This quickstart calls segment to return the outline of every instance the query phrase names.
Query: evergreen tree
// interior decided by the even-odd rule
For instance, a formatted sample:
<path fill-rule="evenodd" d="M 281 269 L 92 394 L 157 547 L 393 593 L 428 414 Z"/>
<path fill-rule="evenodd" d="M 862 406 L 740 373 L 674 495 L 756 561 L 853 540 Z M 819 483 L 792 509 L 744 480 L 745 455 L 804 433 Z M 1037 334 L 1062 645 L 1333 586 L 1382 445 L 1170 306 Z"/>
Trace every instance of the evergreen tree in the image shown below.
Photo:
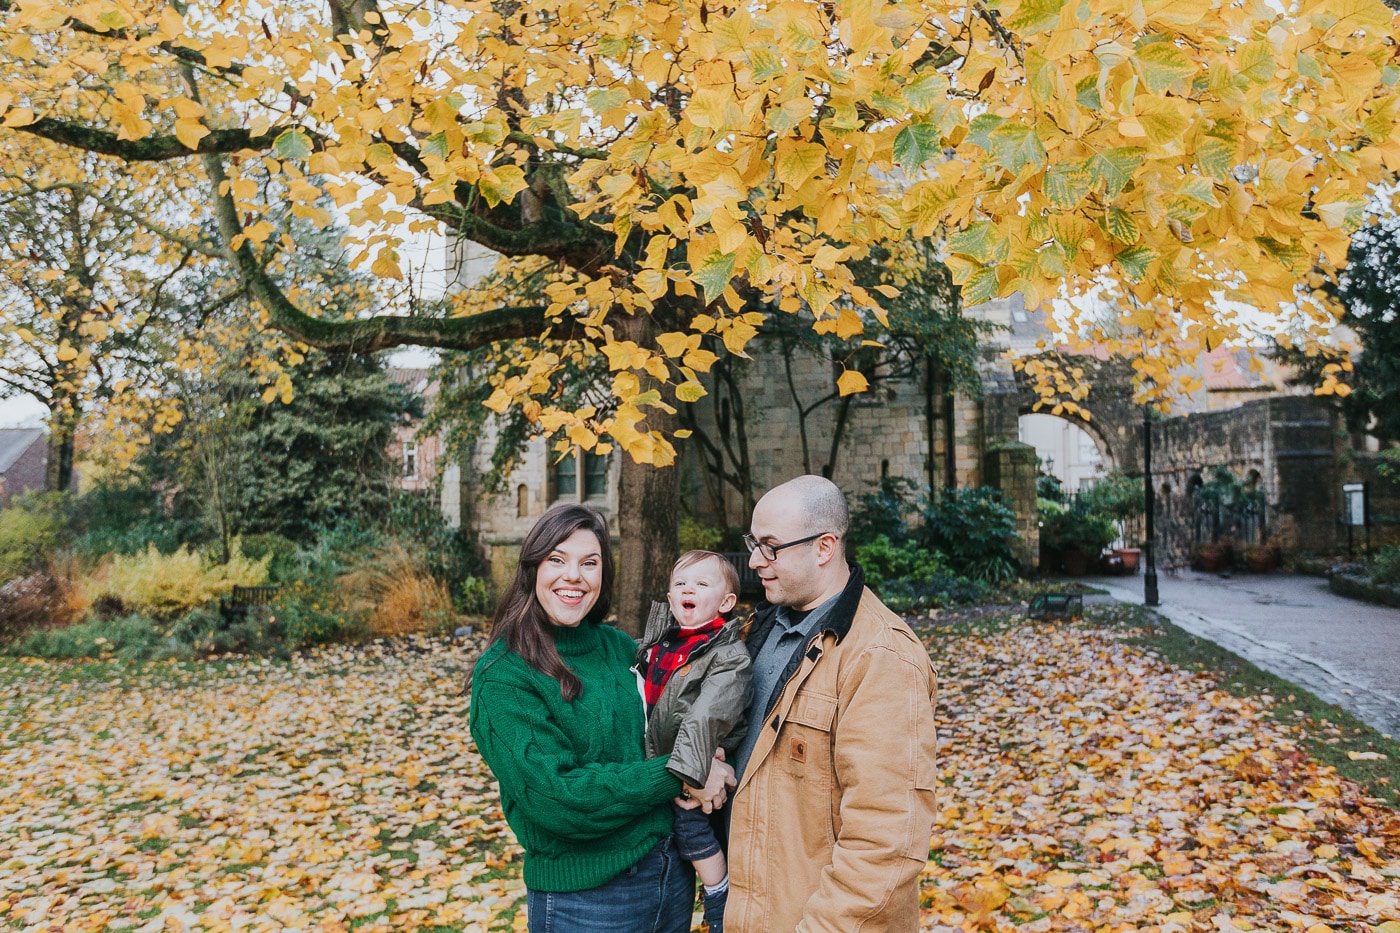
<path fill-rule="evenodd" d="M 1387 441 L 1400 441 L 1400 216 L 1390 214 L 1376 224 L 1364 227 L 1354 236 L 1348 254 L 1349 264 L 1332 291 L 1345 308 L 1344 322 L 1355 331 L 1361 343 L 1361 355 L 1355 360 L 1351 394 L 1342 403 L 1352 429 L 1367 430 Z"/>
<path fill-rule="evenodd" d="M 278 533 L 295 540 L 308 540 L 317 530 L 346 520 L 371 525 L 387 514 L 396 464 L 389 452 L 394 427 L 413 411 L 411 401 L 387 376 L 381 363 L 369 356 L 314 353 L 292 371 L 295 391 L 290 404 L 263 404 L 255 395 L 238 403 L 252 407 L 236 440 L 236 457 L 242 468 L 231 480 L 239 533 Z"/>

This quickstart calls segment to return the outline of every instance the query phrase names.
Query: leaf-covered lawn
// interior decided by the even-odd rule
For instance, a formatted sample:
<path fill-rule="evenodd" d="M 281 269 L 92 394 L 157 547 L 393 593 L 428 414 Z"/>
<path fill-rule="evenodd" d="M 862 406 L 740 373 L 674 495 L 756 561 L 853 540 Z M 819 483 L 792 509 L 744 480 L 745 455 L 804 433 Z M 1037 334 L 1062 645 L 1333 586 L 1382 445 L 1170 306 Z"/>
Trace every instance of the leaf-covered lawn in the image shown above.
<path fill-rule="evenodd" d="M 245 661 L 212 668 L 165 667 L 134 675 L 117 666 L 9 665 L 0 674 L 0 926 L 78 929 L 280 928 L 485 930 L 497 919 L 508 928 L 522 893 L 517 848 L 502 818 L 489 776 L 469 741 L 462 690 L 467 652 L 444 643 L 412 640 L 388 649 L 332 649 L 284 664 Z"/>
<path fill-rule="evenodd" d="M 1307 930 L 1400 932 L 1400 815 L 1299 751 L 1300 732 L 1269 717 L 1260 702 L 1214 689 L 1208 677 L 1174 668 L 1136 648 L 1132 611 L 1117 607 L 1090 611 L 1094 624 L 1032 624 L 1015 617 L 927 633 L 940 680 L 941 808 L 923 888 L 926 929 L 1157 931 Z"/>
<path fill-rule="evenodd" d="M 523 921 L 518 853 L 467 733 L 461 688 L 469 651 L 443 642 L 408 640 L 389 648 L 330 649 L 287 663 L 247 662 L 134 670 L 118 666 L 0 662 L 0 928 L 73 929 L 507 929 Z M 1257 703 L 1211 689 L 1200 675 L 1179 671 L 1129 645 L 1129 630 L 1099 625 L 1031 625 L 1013 621 L 933 631 L 928 639 L 941 675 L 941 813 L 924 886 L 925 926 L 930 929 L 1109 930 L 1400 930 L 1400 824 L 1397 815 L 1297 750 L 1298 733 L 1268 717 Z"/>

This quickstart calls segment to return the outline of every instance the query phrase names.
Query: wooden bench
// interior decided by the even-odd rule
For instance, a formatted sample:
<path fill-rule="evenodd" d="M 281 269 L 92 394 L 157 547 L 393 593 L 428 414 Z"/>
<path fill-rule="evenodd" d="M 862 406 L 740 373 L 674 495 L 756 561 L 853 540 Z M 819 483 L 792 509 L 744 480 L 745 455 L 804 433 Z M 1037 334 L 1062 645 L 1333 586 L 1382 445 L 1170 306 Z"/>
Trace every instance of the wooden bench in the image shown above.
<path fill-rule="evenodd" d="M 721 555 L 738 572 L 739 582 L 739 595 L 741 599 L 763 598 L 764 593 L 762 584 L 756 572 L 748 566 L 749 556 L 748 552 L 726 552 Z"/>
<path fill-rule="evenodd" d="M 269 606 L 274 602 L 281 589 L 280 585 L 263 585 L 259 586 L 235 586 L 227 595 L 220 598 L 220 613 L 225 625 L 231 624 L 235 621 L 245 619 L 252 608 Z"/>
<path fill-rule="evenodd" d="M 1043 591 L 1033 595 L 1028 608 L 1028 617 L 1033 619 L 1050 620 L 1077 620 L 1083 617 L 1083 595 L 1078 593 L 1054 593 Z"/>

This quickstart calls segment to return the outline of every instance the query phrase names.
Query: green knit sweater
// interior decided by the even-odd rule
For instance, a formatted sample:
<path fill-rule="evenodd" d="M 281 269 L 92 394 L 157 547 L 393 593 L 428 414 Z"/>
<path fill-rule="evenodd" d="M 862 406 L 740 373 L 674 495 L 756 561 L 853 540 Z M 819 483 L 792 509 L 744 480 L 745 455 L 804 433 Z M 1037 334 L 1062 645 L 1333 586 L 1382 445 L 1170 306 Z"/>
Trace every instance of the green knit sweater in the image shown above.
<path fill-rule="evenodd" d="M 666 803 L 680 792 L 680 782 L 666 770 L 668 757 L 644 759 L 644 711 L 631 665 L 636 645 L 629 636 L 610 626 L 587 622 L 576 628 L 552 628 L 560 654 L 582 682 L 582 693 L 572 703 L 563 701 L 558 683 L 528 665 L 501 641 L 487 648 L 474 668 L 469 726 L 478 750 L 498 780 L 504 815 L 525 851 L 524 880 L 529 889 L 552 892 L 583 890 L 601 885 L 629 867 L 672 830 L 672 810 Z"/>

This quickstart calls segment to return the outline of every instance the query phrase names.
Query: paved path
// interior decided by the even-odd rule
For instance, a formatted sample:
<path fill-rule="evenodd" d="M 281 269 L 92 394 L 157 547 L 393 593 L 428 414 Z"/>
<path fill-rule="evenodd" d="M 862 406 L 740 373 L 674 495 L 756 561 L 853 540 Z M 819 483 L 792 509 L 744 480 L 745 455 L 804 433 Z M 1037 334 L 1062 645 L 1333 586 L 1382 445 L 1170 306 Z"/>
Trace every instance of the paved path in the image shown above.
<path fill-rule="evenodd" d="M 1226 578 L 1186 571 L 1179 577 L 1159 577 L 1160 612 L 1185 630 L 1215 643 L 1345 709 L 1387 735 L 1400 736 L 1400 609 L 1375 605 L 1331 594 L 1322 578 L 1287 575 L 1243 575 Z M 1141 604 L 1143 576 L 1094 578 L 1084 581 L 1107 590 L 1114 598 Z"/>

